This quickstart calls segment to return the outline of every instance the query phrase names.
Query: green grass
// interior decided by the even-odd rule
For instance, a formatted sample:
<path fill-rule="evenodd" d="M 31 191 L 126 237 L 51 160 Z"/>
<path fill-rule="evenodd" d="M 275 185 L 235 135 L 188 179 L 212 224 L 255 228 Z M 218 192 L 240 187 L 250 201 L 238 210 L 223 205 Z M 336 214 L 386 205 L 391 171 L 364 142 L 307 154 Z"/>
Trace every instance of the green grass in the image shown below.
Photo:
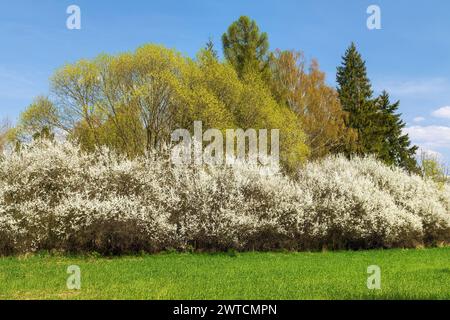
<path fill-rule="evenodd" d="M 0 299 L 450 299 L 450 248 L 437 248 L 435 249 L 361 251 L 357 252 L 291 253 L 242 253 L 235 256 L 224 254 L 166 254 L 113 258 L 52 256 L 48 255 L 0 258 Z M 68 290 L 66 286 L 67 270 L 68 265 L 79 265 L 82 273 L 82 288 L 78 291 Z M 366 284 L 368 275 L 367 270 L 368 265 L 378 265 L 381 269 L 381 290 L 368 290 Z"/>

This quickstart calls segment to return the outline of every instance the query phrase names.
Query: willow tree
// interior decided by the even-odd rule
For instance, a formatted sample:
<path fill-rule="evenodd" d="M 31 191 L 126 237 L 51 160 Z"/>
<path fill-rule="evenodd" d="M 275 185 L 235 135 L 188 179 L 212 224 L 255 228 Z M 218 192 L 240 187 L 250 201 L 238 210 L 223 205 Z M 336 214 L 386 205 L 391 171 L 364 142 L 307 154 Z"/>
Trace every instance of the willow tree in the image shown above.
<path fill-rule="evenodd" d="M 70 137 L 80 142 L 84 148 L 89 150 L 105 144 L 132 157 L 143 153 L 148 150 L 159 149 L 170 142 L 171 134 L 177 128 L 191 129 L 195 121 L 202 121 L 204 129 L 215 128 L 220 130 L 233 129 L 280 129 L 281 141 L 281 155 L 286 166 L 292 168 L 302 163 L 308 153 L 304 134 L 293 112 L 285 106 L 280 104 L 274 99 L 270 90 L 257 71 L 247 73 L 241 78 L 230 63 L 218 61 L 210 50 L 202 50 L 195 59 L 184 57 L 178 52 L 160 46 L 146 45 L 133 52 L 115 55 L 101 55 L 92 60 L 82 60 L 75 63 L 66 65 L 56 72 L 52 79 L 51 88 L 54 101 L 52 105 L 58 118 L 56 122 L 59 127 L 67 129 Z"/>
<path fill-rule="evenodd" d="M 180 104 L 178 99 L 185 60 L 179 53 L 159 46 L 146 45 L 129 54 L 120 54 L 116 56 L 102 55 L 91 61 L 82 60 L 74 64 L 66 65 L 57 72 L 52 80 L 52 90 L 64 122 L 71 126 L 75 137 L 87 144 L 101 145 L 106 144 L 121 149 L 131 155 L 141 154 L 145 151 L 159 147 L 169 138 L 171 131 L 175 124 L 174 115 Z"/>

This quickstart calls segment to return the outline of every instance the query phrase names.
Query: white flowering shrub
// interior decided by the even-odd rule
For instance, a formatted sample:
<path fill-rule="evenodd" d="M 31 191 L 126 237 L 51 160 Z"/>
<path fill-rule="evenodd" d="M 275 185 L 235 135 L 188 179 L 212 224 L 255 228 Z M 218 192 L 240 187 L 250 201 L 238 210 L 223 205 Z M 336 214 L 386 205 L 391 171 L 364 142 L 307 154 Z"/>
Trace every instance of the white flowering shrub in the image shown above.
<path fill-rule="evenodd" d="M 222 250 L 259 250 L 290 249 L 301 250 L 354 248 L 409 247 L 450 242 L 450 186 L 443 187 L 396 169 L 387 167 L 372 158 L 348 160 L 342 157 L 333 157 L 306 165 L 295 179 L 277 173 L 273 175 L 262 174 L 260 168 L 241 163 L 233 167 L 189 166 L 173 166 L 166 155 L 152 154 L 132 161 L 105 149 L 92 153 L 84 153 L 75 145 L 68 143 L 35 142 L 18 152 L 5 154 L 0 161 L 0 255 L 52 249 L 74 252 L 96 251 L 105 254 L 119 254 L 143 251 L 156 252 L 169 249 Z"/>
<path fill-rule="evenodd" d="M 342 157 L 331 157 L 320 162 L 308 164 L 300 174 L 299 182 L 304 189 L 312 191 L 314 195 L 315 210 L 317 215 L 317 219 L 322 219 L 320 225 L 328 230 L 325 234 L 332 237 L 332 244 L 339 247 L 354 246 L 373 247 L 412 246 L 420 244 L 431 244 L 450 241 L 450 219 L 449 194 L 433 182 L 424 180 L 418 176 L 406 174 L 402 169 L 388 167 L 373 158 L 356 158 L 350 161 Z"/>

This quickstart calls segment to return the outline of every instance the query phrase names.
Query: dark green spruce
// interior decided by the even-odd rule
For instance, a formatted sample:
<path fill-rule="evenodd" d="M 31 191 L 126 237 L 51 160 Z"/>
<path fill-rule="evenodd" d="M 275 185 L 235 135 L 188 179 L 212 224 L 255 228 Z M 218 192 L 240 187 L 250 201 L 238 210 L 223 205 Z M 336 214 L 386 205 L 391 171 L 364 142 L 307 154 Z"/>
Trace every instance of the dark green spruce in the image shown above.
<path fill-rule="evenodd" d="M 406 124 L 401 120 L 401 115 L 397 114 L 399 102 L 391 104 L 388 93 L 384 92 L 377 98 L 373 98 L 373 92 L 367 72 L 365 63 L 353 42 L 343 56 L 342 65 L 337 68 L 337 88 L 341 104 L 344 111 L 348 112 L 347 126 L 356 130 L 358 137 L 356 144 L 348 145 L 342 151 L 349 156 L 356 154 L 361 155 L 373 154 L 387 164 L 399 166 L 409 171 L 415 171 L 417 167 L 415 158 L 416 146 L 412 146 L 408 135 L 402 133 Z"/>
<path fill-rule="evenodd" d="M 406 125 L 398 112 L 400 101 L 391 104 L 389 94 L 384 90 L 377 100 L 378 108 L 382 111 L 384 120 L 383 119 L 384 129 L 384 147 L 380 156 L 381 159 L 388 164 L 399 166 L 411 172 L 417 172 L 418 168 L 417 162 L 415 157 L 418 147 L 416 146 L 412 146 L 409 136 L 402 131 Z"/>

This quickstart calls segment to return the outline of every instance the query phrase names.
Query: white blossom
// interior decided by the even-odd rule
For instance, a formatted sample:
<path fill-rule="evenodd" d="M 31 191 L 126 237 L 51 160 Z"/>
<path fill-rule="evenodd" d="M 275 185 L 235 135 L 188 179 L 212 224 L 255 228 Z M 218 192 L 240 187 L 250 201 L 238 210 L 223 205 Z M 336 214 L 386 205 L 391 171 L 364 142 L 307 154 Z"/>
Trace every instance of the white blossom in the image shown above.
<path fill-rule="evenodd" d="M 94 251 L 117 254 L 144 250 L 150 252 L 173 248 L 183 250 L 191 247 L 204 250 L 296 249 L 404 247 L 450 242 L 450 185 L 440 186 L 415 175 L 410 175 L 400 169 L 386 166 L 372 158 L 355 158 L 351 160 L 338 156 L 307 164 L 294 179 L 276 171 L 268 176 L 264 169 L 243 163 L 236 163 L 232 166 L 173 166 L 168 154 L 151 154 L 131 160 L 103 148 L 93 153 L 82 152 L 78 146 L 68 142 L 35 142 L 16 152 L 5 154 L 0 161 L 0 254 L 41 250 Z"/>

